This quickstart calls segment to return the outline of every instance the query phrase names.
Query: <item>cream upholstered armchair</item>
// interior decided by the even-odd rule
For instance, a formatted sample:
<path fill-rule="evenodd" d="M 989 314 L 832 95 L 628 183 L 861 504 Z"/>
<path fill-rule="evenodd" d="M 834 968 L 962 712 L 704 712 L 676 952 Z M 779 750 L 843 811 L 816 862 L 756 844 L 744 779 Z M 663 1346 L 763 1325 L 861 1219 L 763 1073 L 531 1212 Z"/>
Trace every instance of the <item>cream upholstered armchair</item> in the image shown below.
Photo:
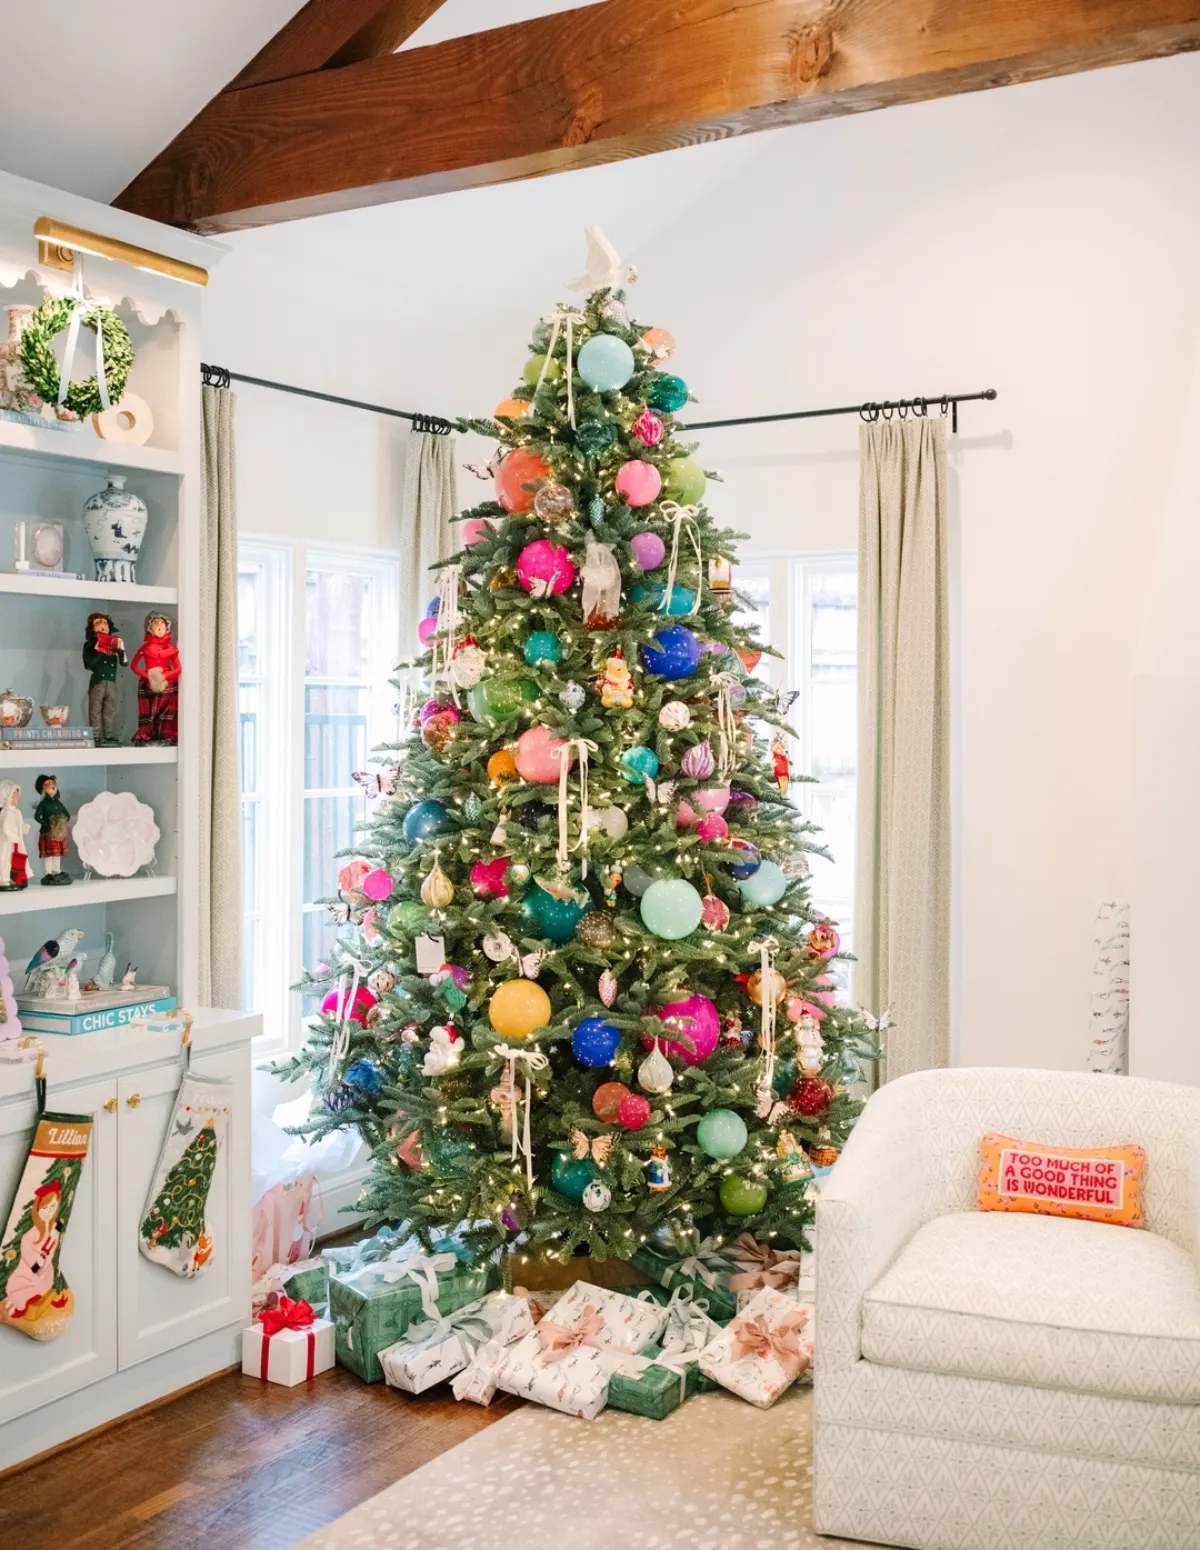
<path fill-rule="evenodd" d="M 818 1532 L 927 1550 L 1192 1550 L 1200 1546 L 1200 1091 L 1171 1084 L 1091 1074 L 990 1068 L 928 1071 L 898 1079 L 873 1095 L 816 1207 L 817 1329 L 814 1517 Z M 1062 1147 L 1138 1143 L 1147 1151 L 1144 1191 L 1145 1231 L 1096 1222 L 974 1210 L 981 1138 L 989 1131 Z"/>

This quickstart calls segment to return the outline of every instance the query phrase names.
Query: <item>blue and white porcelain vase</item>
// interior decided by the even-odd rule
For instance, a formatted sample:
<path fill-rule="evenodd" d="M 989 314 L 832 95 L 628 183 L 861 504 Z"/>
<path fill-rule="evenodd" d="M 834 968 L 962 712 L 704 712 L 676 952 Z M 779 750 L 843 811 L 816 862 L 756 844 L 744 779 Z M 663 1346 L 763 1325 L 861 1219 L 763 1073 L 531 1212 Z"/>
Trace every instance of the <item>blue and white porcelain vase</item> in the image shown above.
<path fill-rule="evenodd" d="M 97 582 L 136 582 L 136 565 L 148 518 L 147 507 L 137 495 L 125 489 L 126 475 L 108 473 L 106 488 L 90 497 L 83 508 L 83 524 L 94 558 Z"/>

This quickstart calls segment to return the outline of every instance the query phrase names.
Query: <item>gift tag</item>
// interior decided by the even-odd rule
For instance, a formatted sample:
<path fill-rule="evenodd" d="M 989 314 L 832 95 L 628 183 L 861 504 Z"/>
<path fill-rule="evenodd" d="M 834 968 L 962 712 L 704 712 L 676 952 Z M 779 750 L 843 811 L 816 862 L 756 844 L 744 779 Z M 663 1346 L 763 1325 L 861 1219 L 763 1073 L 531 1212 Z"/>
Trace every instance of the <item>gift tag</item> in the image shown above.
<path fill-rule="evenodd" d="M 433 974 L 440 970 L 446 960 L 444 936 L 421 935 L 416 938 L 415 945 L 417 973 L 421 975 Z"/>

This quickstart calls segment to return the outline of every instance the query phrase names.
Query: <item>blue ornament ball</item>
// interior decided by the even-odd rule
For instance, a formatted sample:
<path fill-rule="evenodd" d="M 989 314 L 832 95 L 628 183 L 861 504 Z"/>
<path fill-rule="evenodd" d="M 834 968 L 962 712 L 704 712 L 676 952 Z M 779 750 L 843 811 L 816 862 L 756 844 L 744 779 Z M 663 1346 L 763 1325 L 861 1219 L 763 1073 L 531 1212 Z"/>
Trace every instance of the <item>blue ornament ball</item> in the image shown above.
<path fill-rule="evenodd" d="M 437 617 L 440 606 L 440 599 L 435 597 L 426 608 L 425 613 L 425 618 L 433 618 Z"/>
<path fill-rule="evenodd" d="M 761 854 L 755 846 L 746 841 L 737 841 L 736 846 L 737 861 L 728 864 L 727 869 L 733 877 L 740 882 L 751 877 L 761 868 Z"/>
<path fill-rule="evenodd" d="M 591 1158 L 577 1159 L 568 1151 L 557 1152 L 551 1162 L 551 1185 L 556 1192 L 579 1204 L 588 1186 L 598 1175 L 599 1170 Z"/>
<path fill-rule="evenodd" d="M 700 923 L 702 912 L 702 899 L 694 886 L 681 878 L 654 881 L 641 897 L 640 912 L 643 923 L 650 932 L 664 940 L 679 940 L 691 934 Z"/>
<path fill-rule="evenodd" d="M 620 1030 L 601 1017 L 590 1017 L 582 1020 L 573 1030 L 571 1042 L 572 1051 L 576 1059 L 586 1067 L 596 1068 L 610 1065 L 620 1044 L 621 1036 Z"/>
<path fill-rule="evenodd" d="M 788 886 L 787 878 L 775 862 L 764 859 L 752 875 L 738 882 L 739 889 L 745 902 L 758 907 L 770 907 L 781 900 Z"/>
<path fill-rule="evenodd" d="M 450 832 L 453 826 L 449 813 L 442 803 L 433 799 L 424 799 L 414 804 L 405 815 L 403 829 L 405 839 L 411 843 Z"/>
<path fill-rule="evenodd" d="M 684 625 L 670 625 L 656 632 L 654 641 L 640 647 L 641 662 L 646 671 L 672 681 L 687 678 L 694 673 L 699 663 L 701 652 L 700 642 L 694 633 Z"/>
<path fill-rule="evenodd" d="M 631 348 L 614 335 L 598 334 L 587 341 L 578 352 L 576 366 L 578 374 L 589 387 L 598 392 L 614 391 L 624 386 L 635 373 L 635 361 Z"/>
<path fill-rule="evenodd" d="M 557 635 L 550 631 L 539 630 L 531 633 L 526 639 L 523 650 L 525 661 L 532 667 L 544 662 L 556 663 L 561 659 L 561 644 Z"/>
<path fill-rule="evenodd" d="M 336 1113 L 343 1112 L 354 1104 L 354 1096 L 349 1087 L 343 1084 L 335 1088 L 330 1088 L 323 1094 L 322 1101 L 324 1106 L 329 1112 Z"/>
<path fill-rule="evenodd" d="M 726 1159 L 738 1155 L 746 1145 L 748 1135 L 747 1128 L 740 1115 L 731 1109 L 718 1108 L 709 1111 L 703 1116 L 697 1127 L 696 1140 L 701 1150 L 714 1159 Z"/>
<path fill-rule="evenodd" d="M 348 1085 L 373 1093 L 379 1090 L 381 1083 L 380 1073 L 374 1064 L 369 1059 L 361 1058 L 351 1063 L 345 1071 L 345 1080 Z"/>
<path fill-rule="evenodd" d="M 620 765 L 624 779 L 630 784 L 636 786 L 644 785 L 646 778 L 652 779 L 658 774 L 659 760 L 654 750 L 646 746 L 639 745 L 629 749 L 621 756 Z"/>

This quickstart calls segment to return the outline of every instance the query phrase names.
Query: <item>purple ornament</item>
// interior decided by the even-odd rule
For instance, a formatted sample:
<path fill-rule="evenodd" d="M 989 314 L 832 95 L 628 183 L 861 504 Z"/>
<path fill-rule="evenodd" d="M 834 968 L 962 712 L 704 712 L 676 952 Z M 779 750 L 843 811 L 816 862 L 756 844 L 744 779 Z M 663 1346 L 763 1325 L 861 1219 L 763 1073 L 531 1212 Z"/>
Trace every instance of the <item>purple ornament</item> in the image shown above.
<path fill-rule="evenodd" d="M 757 798 L 751 792 L 741 789 L 733 789 L 730 794 L 728 806 L 744 816 L 750 816 L 756 811 L 758 804 Z"/>
<path fill-rule="evenodd" d="M 643 531 L 634 535 L 630 541 L 636 563 L 642 571 L 649 571 L 660 565 L 665 557 L 665 543 L 658 534 L 648 531 Z"/>
<path fill-rule="evenodd" d="M 451 980 L 459 990 L 466 990 L 471 976 L 466 968 L 456 965 L 447 965 L 446 968 Z"/>
<path fill-rule="evenodd" d="M 706 739 L 686 751 L 681 762 L 681 770 L 686 777 L 705 780 L 713 773 L 715 762 L 710 743 Z"/>

